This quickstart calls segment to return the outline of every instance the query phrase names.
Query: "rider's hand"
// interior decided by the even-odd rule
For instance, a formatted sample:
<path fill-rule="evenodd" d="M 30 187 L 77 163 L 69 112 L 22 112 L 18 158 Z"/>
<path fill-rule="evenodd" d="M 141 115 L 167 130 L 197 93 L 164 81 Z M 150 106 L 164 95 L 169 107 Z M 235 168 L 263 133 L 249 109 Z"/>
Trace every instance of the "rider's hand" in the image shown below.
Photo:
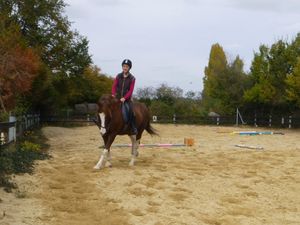
<path fill-rule="evenodd" d="M 126 99 L 125 98 L 121 98 L 120 100 L 123 104 L 124 103 Z"/>

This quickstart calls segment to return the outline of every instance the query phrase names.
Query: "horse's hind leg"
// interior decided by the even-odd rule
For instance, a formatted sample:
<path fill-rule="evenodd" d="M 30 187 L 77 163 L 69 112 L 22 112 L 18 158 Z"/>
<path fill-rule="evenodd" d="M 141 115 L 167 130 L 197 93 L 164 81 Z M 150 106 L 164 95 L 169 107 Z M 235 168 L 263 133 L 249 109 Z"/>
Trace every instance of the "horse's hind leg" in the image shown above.
<path fill-rule="evenodd" d="M 136 157 L 138 157 L 139 153 L 138 148 L 139 150 L 141 138 L 142 136 L 143 130 L 140 130 L 136 136 Z"/>
<path fill-rule="evenodd" d="M 105 165 L 108 167 L 112 167 L 111 158 L 111 153 L 110 149 L 109 149 L 107 157 L 107 160 Z"/>
<path fill-rule="evenodd" d="M 134 166 L 135 161 L 137 156 L 138 156 L 138 150 L 137 152 L 138 144 L 138 143 L 136 139 L 136 135 L 131 135 L 130 137 L 132 144 L 131 159 L 129 165 L 130 166 Z"/>

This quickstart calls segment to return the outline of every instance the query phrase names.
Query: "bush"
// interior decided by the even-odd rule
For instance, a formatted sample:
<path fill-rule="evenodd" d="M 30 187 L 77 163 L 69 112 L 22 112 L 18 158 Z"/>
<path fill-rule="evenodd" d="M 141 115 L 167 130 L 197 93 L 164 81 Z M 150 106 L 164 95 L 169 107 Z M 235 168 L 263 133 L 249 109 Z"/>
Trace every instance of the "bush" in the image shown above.
<path fill-rule="evenodd" d="M 43 159 L 46 157 L 45 156 L 41 150 L 41 146 L 28 141 L 24 141 L 24 142 L 17 146 L 16 150 L 12 155 L 13 169 L 14 173 L 27 173 L 25 172 L 31 173 L 33 170 L 33 161 L 39 159 Z"/>
<path fill-rule="evenodd" d="M 37 130 L 35 131 L 30 131 L 26 132 L 26 136 L 16 144 L 12 144 L 4 148 L 0 148 L 0 186 L 4 187 L 4 190 L 11 191 L 11 189 L 16 187 L 16 185 L 10 181 L 10 174 L 31 173 L 34 168 L 34 161 L 43 159 L 48 158 L 48 154 L 47 154 L 46 150 L 48 146 L 44 143 L 45 139 L 41 133 Z"/>
<path fill-rule="evenodd" d="M 9 119 L 9 114 L 4 112 L 0 112 L 0 122 L 7 122 Z"/>

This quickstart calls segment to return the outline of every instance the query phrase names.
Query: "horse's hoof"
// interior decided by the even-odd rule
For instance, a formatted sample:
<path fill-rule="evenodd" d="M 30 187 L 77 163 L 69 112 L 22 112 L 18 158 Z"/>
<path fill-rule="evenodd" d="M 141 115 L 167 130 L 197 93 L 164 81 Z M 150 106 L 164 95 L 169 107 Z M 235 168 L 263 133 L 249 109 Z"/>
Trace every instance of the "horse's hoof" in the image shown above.
<path fill-rule="evenodd" d="M 110 163 L 106 163 L 106 167 L 111 168 L 112 168 L 112 164 Z"/>
<path fill-rule="evenodd" d="M 93 169 L 98 170 L 102 169 L 101 168 L 101 167 L 94 166 Z"/>

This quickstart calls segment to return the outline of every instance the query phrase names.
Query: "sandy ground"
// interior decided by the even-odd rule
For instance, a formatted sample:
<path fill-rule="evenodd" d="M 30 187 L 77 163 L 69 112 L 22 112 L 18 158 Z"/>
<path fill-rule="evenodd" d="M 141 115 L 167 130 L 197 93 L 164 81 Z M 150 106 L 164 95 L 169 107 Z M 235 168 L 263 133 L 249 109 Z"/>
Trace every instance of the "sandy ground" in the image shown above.
<path fill-rule="evenodd" d="M 195 139 L 195 147 L 167 148 L 140 148 L 140 155 L 134 168 L 129 167 L 130 148 L 112 148 L 113 167 L 97 171 L 92 169 L 99 157 L 101 151 L 98 147 L 103 144 L 96 126 L 72 128 L 46 127 L 42 130 L 49 140 L 51 159 L 38 162 L 33 175 L 17 176 L 15 179 L 20 189 L 10 195 L 0 190 L 0 225 L 44 224 L 59 225 L 65 224 L 110 225 L 169 225 L 185 224 L 190 225 L 253 225 L 278 225 L 300 225 L 300 131 L 282 130 L 286 135 L 239 136 L 230 134 L 230 132 L 240 130 L 254 130 L 245 128 L 174 125 L 158 125 L 153 125 L 160 132 L 160 137 L 155 137 L 145 134 L 141 143 L 183 143 L 184 137 Z M 237 144 L 263 147 L 263 150 L 244 149 L 233 146 Z M 124 136 L 116 138 L 115 143 L 129 143 L 129 137 Z"/>

